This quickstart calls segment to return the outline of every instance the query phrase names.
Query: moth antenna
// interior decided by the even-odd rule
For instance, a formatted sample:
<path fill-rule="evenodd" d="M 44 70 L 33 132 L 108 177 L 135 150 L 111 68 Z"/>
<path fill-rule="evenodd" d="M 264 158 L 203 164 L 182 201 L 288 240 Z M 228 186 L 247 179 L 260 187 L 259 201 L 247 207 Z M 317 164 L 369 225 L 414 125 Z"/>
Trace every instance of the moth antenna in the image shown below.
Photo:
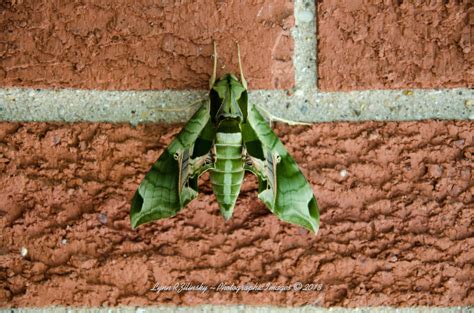
<path fill-rule="evenodd" d="M 241 82 L 245 89 L 247 89 L 247 83 L 244 77 L 243 73 L 242 64 L 241 60 L 240 47 L 238 42 L 236 42 L 237 46 L 238 60 L 240 72 L 240 76 Z"/>
<path fill-rule="evenodd" d="M 217 41 L 213 40 L 213 70 L 212 75 L 209 82 L 209 89 L 212 89 L 216 79 L 217 63 L 217 57 L 218 59 L 217 51 L 216 42 Z"/>
<path fill-rule="evenodd" d="M 196 101 L 195 101 L 184 107 L 178 109 L 156 108 L 155 107 L 154 111 L 161 112 L 181 112 L 186 111 L 190 109 L 198 104 L 202 103 L 204 100 L 205 99 L 200 99 Z"/>
<path fill-rule="evenodd" d="M 285 123 L 289 125 L 312 125 L 311 123 L 301 122 L 300 122 L 289 120 L 284 119 L 276 116 L 272 114 L 268 111 L 262 107 L 259 107 L 258 110 L 263 113 L 264 116 L 266 116 L 271 127 L 273 122 L 281 122 Z"/>

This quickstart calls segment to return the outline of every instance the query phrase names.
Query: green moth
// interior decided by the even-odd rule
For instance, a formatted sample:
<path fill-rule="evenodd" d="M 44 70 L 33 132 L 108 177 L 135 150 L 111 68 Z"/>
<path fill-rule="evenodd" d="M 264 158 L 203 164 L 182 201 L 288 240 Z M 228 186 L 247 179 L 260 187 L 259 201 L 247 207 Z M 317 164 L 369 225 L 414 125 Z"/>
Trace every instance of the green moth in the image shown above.
<path fill-rule="evenodd" d="M 269 210 L 282 220 L 299 225 L 315 233 L 319 227 L 319 210 L 311 187 L 295 162 L 256 107 L 248 102 L 247 84 L 242 72 L 239 49 L 238 54 L 240 70 L 240 79 L 229 73 L 216 81 L 217 52 L 214 44 L 214 67 L 210 82 L 210 91 L 209 96 L 155 163 L 145 177 L 134 195 L 131 206 L 131 224 L 133 228 L 148 222 L 173 216 L 198 195 L 198 177 L 209 170 L 212 188 L 223 216 L 226 220 L 231 218 L 246 170 L 257 176 L 259 184 L 258 197 L 262 200 Z"/>

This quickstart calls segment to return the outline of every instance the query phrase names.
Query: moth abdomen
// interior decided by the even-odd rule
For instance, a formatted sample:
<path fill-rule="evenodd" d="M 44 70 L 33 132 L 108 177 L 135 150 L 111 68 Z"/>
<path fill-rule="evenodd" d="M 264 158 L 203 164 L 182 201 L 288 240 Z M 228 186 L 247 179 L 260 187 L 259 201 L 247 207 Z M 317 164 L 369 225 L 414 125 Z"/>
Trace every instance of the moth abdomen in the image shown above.
<path fill-rule="evenodd" d="M 213 191 L 219 204 L 222 213 L 225 219 L 229 219 L 231 217 L 236 200 L 240 192 L 241 185 L 244 177 L 244 160 L 242 157 L 242 136 L 240 132 L 226 133 L 217 132 L 216 137 L 214 155 L 215 160 L 210 175 Z"/>

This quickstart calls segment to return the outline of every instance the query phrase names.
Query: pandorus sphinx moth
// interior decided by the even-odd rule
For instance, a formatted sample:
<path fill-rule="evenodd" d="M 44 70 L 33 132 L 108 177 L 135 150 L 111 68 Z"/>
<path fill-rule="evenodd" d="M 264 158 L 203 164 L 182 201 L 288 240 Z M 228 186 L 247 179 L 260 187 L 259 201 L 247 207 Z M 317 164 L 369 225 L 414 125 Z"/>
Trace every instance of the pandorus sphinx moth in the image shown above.
<path fill-rule="evenodd" d="M 210 89 L 209 96 L 154 164 L 141 183 L 132 200 L 130 215 L 132 228 L 148 222 L 173 216 L 198 195 L 198 177 L 209 170 L 212 188 L 222 214 L 226 220 L 231 217 L 244 177 L 245 170 L 257 175 L 259 186 L 258 196 L 270 211 L 282 220 L 299 225 L 315 233 L 319 227 L 319 210 L 311 187 L 295 162 L 256 107 L 248 102 L 247 84 L 242 72 L 239 48 L 238 53 L 240 72 L 240 80 L 232 74 L 228 74 L 216 80 L 217 54 L 214 44 L 214 62 L 213 73 L 210 80 Z"/>

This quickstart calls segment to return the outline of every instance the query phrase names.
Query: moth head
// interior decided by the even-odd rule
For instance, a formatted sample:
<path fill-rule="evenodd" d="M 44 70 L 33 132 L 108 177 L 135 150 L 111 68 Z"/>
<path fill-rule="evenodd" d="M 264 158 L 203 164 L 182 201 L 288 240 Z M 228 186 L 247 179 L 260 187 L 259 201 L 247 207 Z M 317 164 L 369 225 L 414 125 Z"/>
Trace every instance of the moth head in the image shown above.
<path fill-rule="evenodd" d="M 215 82 L 212 87 L 210 92 L 212 116 L 218 121 L 229 118 L 243 120 L 244 116 L 243 111 L 247 111 L 243 106 L 247 101 L 247 90 L 239 79 L 234 74 L 227 74 Z"/>

